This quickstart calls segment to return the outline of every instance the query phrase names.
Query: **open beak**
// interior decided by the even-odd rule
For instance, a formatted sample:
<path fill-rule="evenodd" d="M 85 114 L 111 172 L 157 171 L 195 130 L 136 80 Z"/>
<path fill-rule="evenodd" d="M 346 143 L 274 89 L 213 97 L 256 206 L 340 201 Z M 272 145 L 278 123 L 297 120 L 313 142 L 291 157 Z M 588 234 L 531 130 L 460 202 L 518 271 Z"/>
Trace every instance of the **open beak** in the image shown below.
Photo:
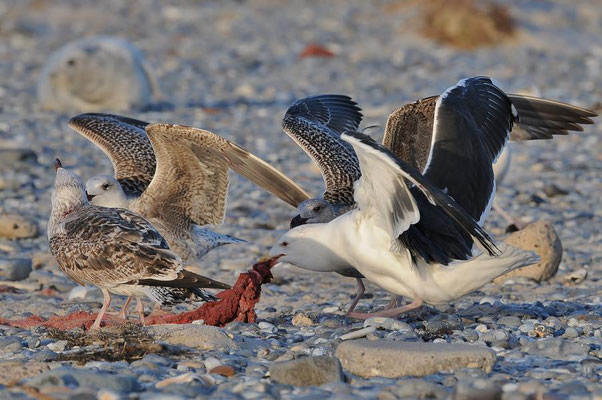
<path fill-rule="evenodd" d="M 308 219 L 304 218 L 301 217 L 300 214 L 298 214 L 291 220 L 290 225 L 290 229 L 292 229 L 298 226 L 306 224 Z"/>
<path fill-rule="evenodd" d="M 92 201 L 92 200 L 95 196 L 96 195 L 91 195 L 86 192 L 87 198 L 88 201 Z"/>

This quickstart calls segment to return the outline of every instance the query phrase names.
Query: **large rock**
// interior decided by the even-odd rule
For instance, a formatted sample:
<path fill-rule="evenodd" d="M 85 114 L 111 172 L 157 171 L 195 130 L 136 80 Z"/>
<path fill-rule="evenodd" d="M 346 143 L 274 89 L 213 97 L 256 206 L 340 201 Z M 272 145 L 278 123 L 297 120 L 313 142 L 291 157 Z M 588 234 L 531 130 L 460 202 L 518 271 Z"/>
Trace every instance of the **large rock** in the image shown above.
<path fill-rule="evenodd" d="M 289 361 L 277 362 L 271 364 L 269 371 L 271 379 L 279 383 L 300 386 L 316 386 L 336 381 L 340 382 L 344 380 L 344 375 L 339 360 L 333 357 L 325 356 L 310 356 Z"/>
<path fill-rule="evenodd" d="M 53 53 L 43 70 L 38 83 L 38 100 L 43 108 L 58 111 L 122 111 L 146 106 L 158 92 L 158 86 L 140 51 L 132 43 L 116 37 L 100 36 L 86 38 L 70 42 Z"/>
<path fill-rule="evenodd" d="M 157 340 L 163 341 L 175 345 L 181 345 L 204 350 L 221 350 L 238 349 L 239 345 L 227 335 L 223 329 L 216 327 L 204 325 L 188 324 L 161 324 L 147 327 L 149 333 Z"/>
<path fill-rule="evenodd" d="M 528 225 L 519 231 L 513 233 L 506 238 L 505 242 L 510 245 L 522 249 L 535 252 L 541 259 L 540 263 L 517 269 L 497 278 L 494 282 L 498 283 L 502 283 L 511 278 L 516 277 L 525 277 L 533 279 L 537 281 L 547 280 L 554 276 L 558 269 L 562 256 L 562 244 L 550 221 L 538 221 Z"/>
<path fill-rule="evenodd" d="M 34 237 L 38 234 L 38 227 L 34 222 L 27 219 L 22 216 L 15 214 L 0 214 L 0 237 L 11 239 L 29 238 Z"/>
<path fill-rule="evenodd" d="M 545 338 L 538 340 L 532 341 L 525 344 L 521 347 L 521 351 L 533 355 L 544 356 L 556 360 L 579 361 L 587 357 L 591 348 L 589 344 L 572 340 L 566 340 L 559 338 Z"/>
<path fill-rule="evenodd" d="M 480 368 L 489 373 L 496 360 L 495 352 L 485 347 L 458 343 L 425 343 L 392 341 L 383 339 L 371 341 L 363 339 L 340 343 L 336 351 L 336 356 L 341 362 L 344 369 L 356 375 L 367 378 L 378 376 L 392 378 L 407 376 L 423 376 L 439 372 L 448 372 L 463 368 Z"/>
<path fill-rule="evenodd" d="M 32 270 L 32 260 L 27 258 L 0 258 L 0 278 L 11 281 L 20 281 L 28 278 Z"/>

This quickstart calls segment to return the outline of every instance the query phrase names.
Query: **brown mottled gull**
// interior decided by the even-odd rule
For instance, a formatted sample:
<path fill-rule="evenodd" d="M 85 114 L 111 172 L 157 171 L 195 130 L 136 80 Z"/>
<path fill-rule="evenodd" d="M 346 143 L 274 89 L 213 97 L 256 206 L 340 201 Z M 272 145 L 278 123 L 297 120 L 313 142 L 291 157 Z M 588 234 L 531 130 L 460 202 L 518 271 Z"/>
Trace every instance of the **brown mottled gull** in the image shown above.
<path fill-rule="evenodd" d="M 200 288 L 228 288 L 229 286 L 184 269 L 182 260 L 169 249 L 166 241 L 150 223 L 138 215 L 126 209 L 100 207 L 92 205 L 88 202 L 83 182 L 77 175 L 63 168 L 57 158 L 55 165 L 57 172 L 54 189 L 52 193 L 52 210 L 48 224 L 47 233 L 50 248 L 63 272 L 79 284 L 93 284 L 100 288 L 104 296 L 103 306 L 91 329 L 98 329 L 111 300 L 110 293 L 133 296 L 138 299 L 139 311 L 143 311 L 140 296 L 145 296 L 157 303 L 163 304 L 181 300 L 180 297 L 196 294 L 205 300 L 212 298 L 204 293 Z"/>

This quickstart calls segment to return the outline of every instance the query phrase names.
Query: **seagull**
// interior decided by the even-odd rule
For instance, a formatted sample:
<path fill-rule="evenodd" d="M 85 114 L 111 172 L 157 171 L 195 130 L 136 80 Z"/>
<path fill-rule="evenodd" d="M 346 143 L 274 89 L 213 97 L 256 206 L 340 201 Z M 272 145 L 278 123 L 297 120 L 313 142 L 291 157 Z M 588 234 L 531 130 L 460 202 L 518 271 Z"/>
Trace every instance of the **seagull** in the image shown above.
<path fill-rule="evenodd" d="M 77 175 L 63 168 L 58 158 L 55 162 L 56 175 L 52 199 L 52 209 L 47 228 L 49 246 L 61 269 L 66 275 L 81 285 L 91 284 L 100 288 L 104 297 L 103 305 L 91 328 L 98 330 L 111 301 L 111 293 L 136 297 L 142 323 L 144 318 L 141 296 L 145 296 L 157 303 L 168 304 L 181 301 L 181 297 L 189 297 L 194 294 L 207 301 L 214 299 L 200 288 L 226 289 L 230 286 L 199 275 L 184 269 L 182 259 L 169 249 L 167 242 L 149 222 L 135 213 L 125 209 L 94 206 L 89 203 L 83 182 Z"/>
<path fill-rule="evenodd" d="M 129 209 L 147 219 L 167 241 L 171 250 L 188 263 L 196 263 L 211 249 L 225 244 L 245 242 L 231 236 L 217 233 L 202 226 L 221 224 L 224 218 L 228 184 L 228 172 L 230 168 L 293 206 L 310 197 L 285 175 L 262 160 L 233 143 L 209 131 L 187 126 L 157 123 L 153 124 L 121 116 L 105 114 L 83 114 L 70 119 L 69 126 L 96 144 L 110 158 L 115 172 L 114 176 L 100 175 L 86 181 L 87 196 L 94 205 Z"/>
<path fill-rule="evenodd" d="M 283 121 L 283 129 L 319 166 L 325 183 L 326 189 L 322 197 L 309 199 L 299 204 L 298 213 L 291 221 L 291 228 L 304 224 L 328 222 L 355 207 L 352 183 L 361 175 L 357 158 L 351 146 L 339 137 L 344 130 L 357 130 L 362 118 L 361 109 L 348 96 L 336 95 L 318 95 L 296 101 L 287 111 Z M 432 96 L 402 106 L 390 115 L 386 125 L 383 145 L 404 161 L 423 172 L 431 149 L 437 99 L 441 96 Z M 509 138 L 514 141 L 548 139 L 556 135 L 566 135 L 571 130 L 582 131 L 580 124 L 594 123 L 589 117 L 597 115 L 592 111 L 560 102 L 529 96 L 510 94 L 507 95 L 519 116 Z M 357 293 L 348 310 L 352 312 L 364 293 L 363 277 L 357 270 L 346 268 L 340 271 L 334 266 L 331 270 L 357 279 Z M 509 166 L 510 154 L 507 147 L 493 167 L 497 185 L 504 178 Z M 391 308 L 398 302 L 395 298 L 386 308 Z M 500 207 L 495 210 L 507 216 Z"/>
<path fill-rule="evenodd" d="M 355 182 L 354 191 L 355 208 L 329 222 L 300 225 L 285 233 L 272 248 L 271 254 L 282 254 L 280 261 L 315 271 L 327 271 L 354 268 L 371 281 L 394 294 L 411 298 L 412 302 L 408 305 L 370 314 L 351 312 L 349 316 L 363 318 L 376 315 L 394 316 L 418 307 L 424 302 L 434 304 L 448 302 L 479 288 L 504 273 L 537 262 L 536 255 L 502 244 L 495 245 L 481 226 L 491 208 L 495 185 L 492 166 L 510 137 L 513 124 L 519 120 L 519 113 L 507 95 L 485 76 L 463 79 L 435 100 L 433 133 L 427 142 L 428 153 L 420 159 L 414 155 L 418 167 L 361 133 L 345 132 L 340 138 L 352 146 L 359 162 L 361 177 Z M 474 247 L 475 243 L 484 250 L 479 254 Z"/>

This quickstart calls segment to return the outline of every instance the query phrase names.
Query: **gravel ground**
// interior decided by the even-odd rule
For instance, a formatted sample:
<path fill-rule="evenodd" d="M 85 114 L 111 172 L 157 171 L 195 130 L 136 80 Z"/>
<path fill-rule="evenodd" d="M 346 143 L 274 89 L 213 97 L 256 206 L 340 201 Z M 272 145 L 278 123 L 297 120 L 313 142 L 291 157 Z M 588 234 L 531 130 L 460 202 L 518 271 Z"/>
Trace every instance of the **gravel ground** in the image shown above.
<path fill-rule="evenodd" d="M 136 1 L 68 2 L 5 0 L 0 3 L 0 155 L 0 213 L 16 214 L 40 227 L 38 235 L 23 223 L 26 239 L 0 239 L 0 300 L 0 318 L 19 318 L 33 313 L 43 316 L 98 309 L 102 295 L 93 289 L 82 303 L 66 298 L 75 283 L 64 277 L 49 254 L 45 235 L 56 156 L 84 178 L 111 171 L 110 161 L 88 141 L 72 132 L 65 123 L 75 112 L 58 113 L 40 110 L 36 99 L 35 84 L 49 55 L 64 43 L 87 35 L 112 34 L 127 38 L 142 50 L 160 84 L 161 96 L 143 110 L 126 113 L 139 119 L 195 125 L 221 134 L 274 164 L 314 195 L 322 192 L 321 176 L 304 153 L 279 129 L 282 116 L 294 99 L 317 93 L 343 93 L 352 96 L 364 110 L 364 126 L 381 125 L 369 132 L 379 138 L 388 114 L 405 102 L 440 93 L 461 78 L 479 74 L 495 77 L 505 90 L 561 100 L 601 111 L 602 9 L 596 0 L 573 3 L 512 1 L 509 8 L 518 25 L 518 36 L 502 46 L 463 53 L 417 36 L 411 28 L 415 15 L 393 2 L 334 1 L 326 2 L 299 1 L 289 5 L 273 0 L 218 2 L 140 0 Z M 316 274 L 286 266 L 275 269 L 276 283 L 266 285 L 257 309 L 259 324 L 232 324 L 223 329 L 188 324 L 180 336 L 148 329 L 133 334 L 164 344 L 118 360 L 98 351 L 108 339 L 83 342 L 43 329 L 25 330 L 0 326 L 0 398 L 95 396 L 145 398 L 173 397 L 262 398 L 322 397 L 391 399 L 400 397 L 465 398 L 501 396 L 505 399 L 548 398 L 588 399 L 602 397 L 602 294 L 598 286 L 602 275 L 602 156 L 599 124 L 580 133 L 539 143 L 515 143 L 512 170 L 498 191 L 500 205 L 525 222 L 551 220 L 563 243 L 564 253 L 557 276 L 543 284 L 518 278 L 501 285 L 489 285 L 445 307 L 425 306 L 396 320 L 354 321 L 343 316 L 355 290 L 353 281 L 334 274 Z M 225 246 L 207 255 L 199 269 L 219 280 L 231 281 L 261 256 L 286 229 L 295 210 L 236 176 L 232 176 L 226 221 L 218 230 L 248 240 L 249 244 Z M 358 310 L 374 310 L 388 303 L 389 295 L 368 282 L 369 297 L 361 302 Z M 298 58 L 309 43 L 323 44 L 336 55 L 329 58 Z M 370 365 L 371 358 L 356 355 L 371 348 L 388 349 L 377 368 Z M 494 235 L 503 235 L 504 221 L 493 212 L 486 226 Z M 423 350 L 420 343 L 455 344 L 445 356 L 434 346 Z M 341 335 L 367 328 L 350 336 L 367 338 L 342 347 Z M 569 193 L 551 191 L 552 184 Z M 412 350 L 425 355 L 414 360 Z"/>

